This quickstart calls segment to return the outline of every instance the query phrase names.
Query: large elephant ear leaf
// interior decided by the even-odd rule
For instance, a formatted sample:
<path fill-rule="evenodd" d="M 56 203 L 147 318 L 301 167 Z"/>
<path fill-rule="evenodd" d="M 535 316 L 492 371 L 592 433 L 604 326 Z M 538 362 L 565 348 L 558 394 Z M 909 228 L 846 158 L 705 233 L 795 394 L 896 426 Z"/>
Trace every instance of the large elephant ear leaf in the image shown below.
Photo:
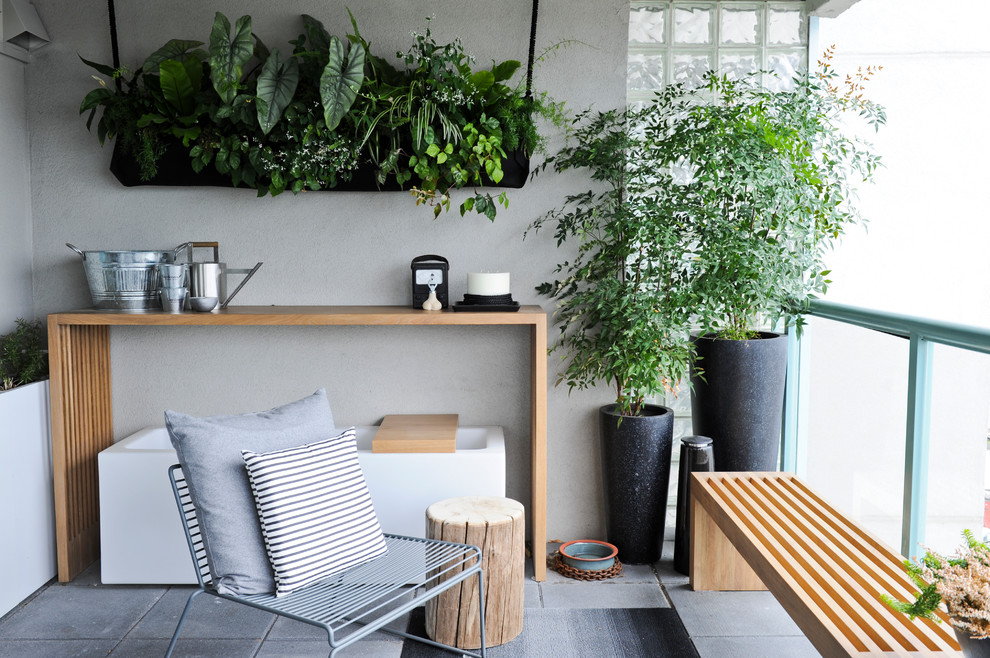
<path fill-rule="evenodd" d="M 325 51 L 330 46 L 331 37 L 320 20 L 303 13 L 302 17 L 304 25 L 308 38 L 310 46 L 310 50 L 317 52 Z"/>
<path fill-rule="evenodd" d="M 349 50 L 348 58 L 345 62 L 343 43 L 335 36 L 330 39 L 329 48 L 329 60 L 321 77 L 320 92 L 323 105 L 325 122 L 328 130 L 334 130 L 353 104 L 364 79 L 365 49 L 361 44 L 352 44 Z"/>
<path fill-rule="evenodd" d="M 162 62 L 159 66 L 161 89 L 165 98 L 176 110 L 181 115 L 190 115 L 195 108 L 195 104 L 193 84 L 186 67 L 179 61 L 169 59 Z"/>
<path fill-rule="evenodd" d="M 146 72 L 154 72 L 158 70 L 161 63 L 167 60 L 171 60 L 184 61 L 189 56 L 200 57 L 204 52 L 200 50 L 196 50 L 191 53 L 188 52 L 204 44 L 200 41 L 173 39 L 147 57 L 141 69 Z"/>
<path fill-rule="evenodd" d="M 232 102 L 236 94 L 244 66 L 252 56 L 254 49 L 251 31 L 251 16 L 242 16 L 235 24 L 233 37 L 231 37 L 229 20 L 221 13 L 217 12 L 210 39 L 210 58 L 211 74 L 214 87 L 223 102 L 228 104 Z"/>
<path fill-rule="evenodd" d="M 299 81 L 299 71 L 298 62 L 294 57 L 290 57 L 288 61 L 284 61 L 277 47 L 271 53 L 264 65 L 257 81 L 257 110 L 259 124 L 264 134 L 268 134 L 279 120 L 285 108 L 291 102 Z"/>
<path fill-rule="evenodd" d="M 492 71 L 496 82 L 501 82 L 510 79 L 520 67 L 521 63 L 515 60 L 508 60 L 493 66 Z"/>

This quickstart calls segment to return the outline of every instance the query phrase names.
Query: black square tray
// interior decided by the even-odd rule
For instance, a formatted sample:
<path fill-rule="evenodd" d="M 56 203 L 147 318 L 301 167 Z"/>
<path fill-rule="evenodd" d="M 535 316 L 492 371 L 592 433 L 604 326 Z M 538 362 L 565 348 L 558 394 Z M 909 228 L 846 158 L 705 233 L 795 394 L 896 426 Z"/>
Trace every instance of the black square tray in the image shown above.
<path fill-rule="evenodd" d="M 462 302 L 456 302 L 450 306 L 456 312 L 514 312 L 519 310 L 520 306 L 519 302 L 512 302 L 509 304 L 485 305 L 475 304 L 466 304 Z"/>

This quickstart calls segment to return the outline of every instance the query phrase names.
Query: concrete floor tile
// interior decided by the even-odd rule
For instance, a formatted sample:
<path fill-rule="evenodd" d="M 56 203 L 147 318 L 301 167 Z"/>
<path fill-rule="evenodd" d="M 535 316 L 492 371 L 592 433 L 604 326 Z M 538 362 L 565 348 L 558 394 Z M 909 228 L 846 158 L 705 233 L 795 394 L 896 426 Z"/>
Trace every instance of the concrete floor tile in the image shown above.
<path fill-rule="evenodd" d="M 303 658 L 311 656 L 315 658 L 325 658 L 330 650 L 327 641 L 320 642 L 313 640 L 273 640 L 269 639 L 264 642 L 255 658 Z M 381 636 L 372 636 L 346 648 L 341 654 L 350 658 L 400 658 L 402 651 L 402 642 L 378 639 Z"/>
<path fill-rule="evenodd" d="M 41 657 L 50 658 L 85 658 L 101 656 L 106 656 L 113 648 L 119 640 L 76 640 L 62 639 L 60 640 L 0 640 L 0 656 L 7 658 L 37 658 Z"/>
<path fill-rule="evenodd" d="M 653 565 L 632 565 L 622 564 L 622 572 L 617 576 L 606 580 L 600 581 L 604 584 L 647 584 L 656 586 L 658 582 L 657 574 L 655 573 Z"/>
<path fill-rule="evenodd" d="M 542 584 L 541 589 L 544 608 L 568 608 L 573 609 L 670 607 L 660 588 L 655 585 L 634 584 L 622 585 L 610 585 L 598 582 L 575 582 L 560 585 L 552 584 Z"/>
<path fill-rule="evenodd" d="M 769 636 L 755 637 L 696 637 L 692 638 L 701 658 L 735 658 L 742 656 L 749 658 L 819 658 L 820 654 L 805 637 L 788 636 L 778 637 Z"/>
<path fill-rule="evenodd" d="M 275 620 L 276 615 L 206 594 L 201 594 L 195 600 L 183 627 L 180 638 L 260 639 L 265 637 Z M 143 618 L 127 638 L 170 638 L 174 632 L 185 605 L 194 588 L 184 587 L 174 587 L 167 592 Z"/>
<path fill-rule="evenodd" d="M 690 581 L 689 576 L 682 574 L 674 569 L 672 560 L 662 560 L 655 565 L 659 581 L 665 586 L 688 585 Z"/>
<path fill-rule="evenodd" d="M 102 584 L 101 575 L 101 562 L 97 560 L 74 578 L 73 580 L 63 586 L 76 587 L 100 586 Z M 164 589 L 168 586 L 162 585 L 161 588 Z"/>
<path fill-rule="evenodd" d="M 180 638 L 172 655 L 176 658 L 190 657 L 203 658 L 228 658 L 240 656 L 253 656 L 260 646 L 260 640 L 230 639 L 224 639 Z M 141 638 L 128 638 L 121 642 L 113 651 L 112 656 L 116 658 L 146 658 L 150 656 L 163 656 L 167 648 L 170 640 Z M 324 651 L 322 655 L 326 656 L 328 652 Z"/>
<path fill-rule="evenodd" d="M 542 607 L 542 601 L 540 591 L 540 585 L 534 582 L 527 582 L 524 586 L 524 607 L 529 608 L 538 608 Z"/>
<path fill-rule="evenodd" d="M 292 640 L 319 641 L 327 644 L 328 636 L 325 630 L 314 625 L 279 616 L 267 636 L 267 640 Z M 402 632 L 406 632 L 409 622 L 408 613 L 387 624 L 386 628 Z M 382 632 L 369 637 L 383 641 L 401 642 L 401 638 Z"/>
<path fill-rule="evenodd" d="M 327 643 L 328 636 L 325 630 L 319 627 L 294 620 L 289 618 L 278 616 L 273 626 L 266 637 L 270 640 L 292 640 L 321 641 L 325 646 Z"/>
<path fill-rule="evenodd" d="M 692 592 L 687 584 L 666 587 L 666 592 L 690 635 L 694 636 L 804 636 L 770 592 Z"/>
<path fill-rule="evenodd" d="M 110 588 L 52 585 L 5 620 L 0 629 L 0 639 L 121 639 L 158 601 L 165 593 L 164 589 L 147 587 L 123 586 Z"/>

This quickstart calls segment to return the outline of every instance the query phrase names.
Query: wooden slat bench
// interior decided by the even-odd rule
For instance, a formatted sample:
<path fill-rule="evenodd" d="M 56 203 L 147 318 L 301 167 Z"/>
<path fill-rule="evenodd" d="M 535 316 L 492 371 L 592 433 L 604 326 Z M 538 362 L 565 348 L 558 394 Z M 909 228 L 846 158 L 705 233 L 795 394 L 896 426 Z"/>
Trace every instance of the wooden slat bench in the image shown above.
<path fill-rule="evenodd" d="M 946 617 L 940 625 L 924 619 L 909 620 L 907 616 L 892 610 L 879 598 L 884 593 L 909 601 L 917 589 L 905 573 L 903 557 L 841 514 L 795 476 L 787 473 L 714 473 L 694 473 L 691 485 L 691 524 L 690 583 L 693 590 L 769 590 L 823 656 L 961 656 L 960 650 Z"/>

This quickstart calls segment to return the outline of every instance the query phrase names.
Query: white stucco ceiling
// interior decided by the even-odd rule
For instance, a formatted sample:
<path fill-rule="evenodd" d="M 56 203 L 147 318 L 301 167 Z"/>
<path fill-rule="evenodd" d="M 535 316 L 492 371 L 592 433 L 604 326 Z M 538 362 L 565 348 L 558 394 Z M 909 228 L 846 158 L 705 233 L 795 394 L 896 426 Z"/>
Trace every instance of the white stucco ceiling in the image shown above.
<path fill-rule="evenodd" d="M 807 0 L 807 8 L 810 15 L 822 17 L 836 17 L 860 0 Z"/>

